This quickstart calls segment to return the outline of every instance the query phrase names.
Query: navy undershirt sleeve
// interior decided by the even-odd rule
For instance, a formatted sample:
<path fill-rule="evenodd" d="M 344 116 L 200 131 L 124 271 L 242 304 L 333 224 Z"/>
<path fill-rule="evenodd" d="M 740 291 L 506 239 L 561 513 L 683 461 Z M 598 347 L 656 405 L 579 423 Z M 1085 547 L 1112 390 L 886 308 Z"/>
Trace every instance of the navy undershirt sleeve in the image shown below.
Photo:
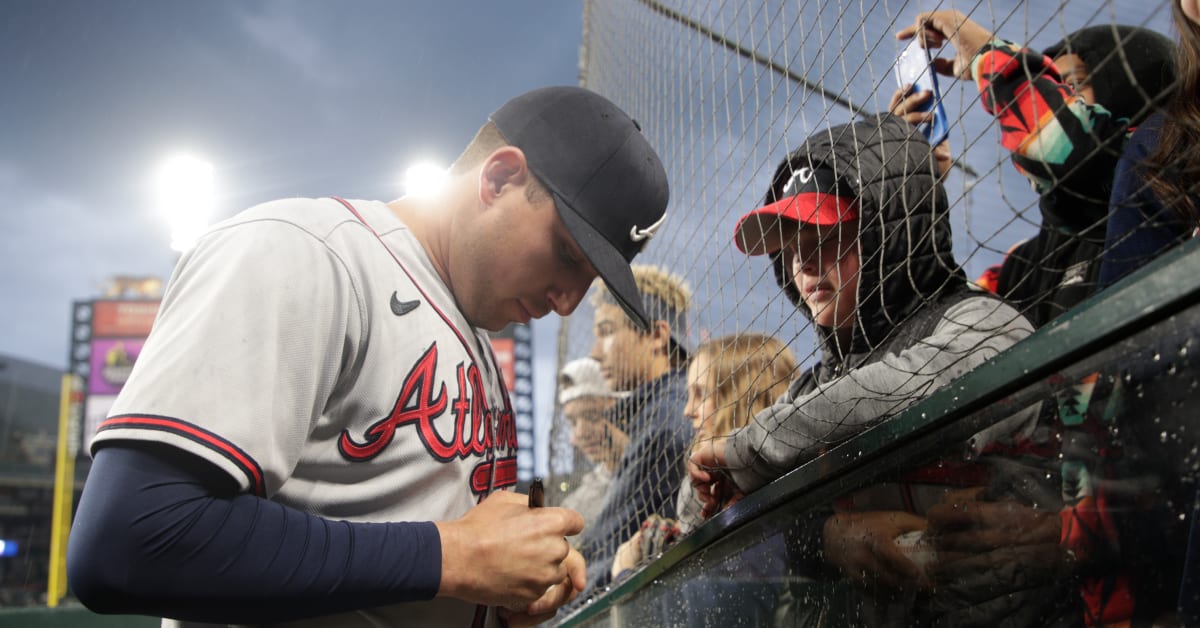
<path fill-rule="evenodd" d="M 72 591 L 91 610 L 102 613 L 141 614 L 212 623 L 253 623 L 282 621 L 435 597 L 441 580 L 441 538 L 433 522 L 362 523 L 328 520 L 252 495 L 238 492 L 231 479 L 210 463 L 180 450 L 163 445 L 120 443 L 98 450 L 83 493 L 68 546 L 68 577 Z"/>

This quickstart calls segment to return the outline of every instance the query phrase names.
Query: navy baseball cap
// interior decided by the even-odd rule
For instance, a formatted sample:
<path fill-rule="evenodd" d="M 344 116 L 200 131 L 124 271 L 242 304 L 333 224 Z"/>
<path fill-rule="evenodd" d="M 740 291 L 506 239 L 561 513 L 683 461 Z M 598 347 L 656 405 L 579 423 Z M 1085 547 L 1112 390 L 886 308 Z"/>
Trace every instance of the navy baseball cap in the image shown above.
<path fill-rule="evenodd" d="M 669 194 L 665 169 L 635 120 L 603 96 L 579 87 L 559 86 L 533 90 L 511 99 L 489 117 L 510 144 L 523 150 L 530 169 L 552 194 L 560 219 L 620 305 L 640 329 L 648 329 L 648 319 L 629 264 L 664 223 Z"/>

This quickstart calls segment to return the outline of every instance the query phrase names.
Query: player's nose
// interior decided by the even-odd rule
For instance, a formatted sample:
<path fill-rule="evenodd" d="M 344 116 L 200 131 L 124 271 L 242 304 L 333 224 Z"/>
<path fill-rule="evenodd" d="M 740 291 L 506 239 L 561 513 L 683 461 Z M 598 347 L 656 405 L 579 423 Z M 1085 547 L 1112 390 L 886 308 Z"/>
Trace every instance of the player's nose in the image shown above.
<path fill-rule="evenodd" d="M 572 314 L 581 302 L 587 290 L 587 285 L 581 286 L 573 286 L 568 288 L 552 287 L 548 290 L 546 296 L 552 310 L 557 314 L 564 317 Z"/>

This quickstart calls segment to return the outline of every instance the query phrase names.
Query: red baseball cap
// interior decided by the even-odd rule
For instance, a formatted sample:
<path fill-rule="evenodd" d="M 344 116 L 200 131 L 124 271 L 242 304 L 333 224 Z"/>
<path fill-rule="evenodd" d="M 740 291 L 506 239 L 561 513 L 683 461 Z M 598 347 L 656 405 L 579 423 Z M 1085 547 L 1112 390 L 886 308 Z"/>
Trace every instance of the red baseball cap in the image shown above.
<path fill-rule="evenodd" d="M 781 199 L 754 210 L 741 217 L 735 229 L 734 241 L 739 250 L 749 255 L 759 255 L 776 252 L 784 246 L 781 240 L 781 221 L 787 220 L 799 223 L 829 226 L 858 218 L 858 205 L 855 198 L 838 195 L 840 182 L 832 170 L 817 168 L 802 167 L 794 171 L 780 195 Z M 853 189 L 847 184 L 841 183 L 841 190 L 848 191 Z"/>

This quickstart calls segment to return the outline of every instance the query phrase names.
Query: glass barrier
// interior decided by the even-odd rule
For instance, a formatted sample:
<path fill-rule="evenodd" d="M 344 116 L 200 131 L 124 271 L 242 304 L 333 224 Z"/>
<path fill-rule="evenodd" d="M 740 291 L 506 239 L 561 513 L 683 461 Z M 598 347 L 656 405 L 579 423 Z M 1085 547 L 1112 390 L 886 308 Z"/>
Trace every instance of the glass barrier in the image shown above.
<path fill-rule="evenodd" d="M 915 407 L 787 475 L 706 523 L 653 561 L 562 620 L 564 625 L 808 626 L 1011 625 L 1076 625 L 1144 620 L 1159 625 L 1190 624 L 1200 619 L 1197 586 L 1183 575 L 1200 570 L 1200 532 L 1193 532 L 1200 462 L 1194 407 L 1200 406 L 1200 285 L 1187 271 L 1200 263 L 1200 250 L 1192 245 L 1103 295 Z M 1021 439 L 1003 443 L 992 436 L 1025 425 Z"/>

